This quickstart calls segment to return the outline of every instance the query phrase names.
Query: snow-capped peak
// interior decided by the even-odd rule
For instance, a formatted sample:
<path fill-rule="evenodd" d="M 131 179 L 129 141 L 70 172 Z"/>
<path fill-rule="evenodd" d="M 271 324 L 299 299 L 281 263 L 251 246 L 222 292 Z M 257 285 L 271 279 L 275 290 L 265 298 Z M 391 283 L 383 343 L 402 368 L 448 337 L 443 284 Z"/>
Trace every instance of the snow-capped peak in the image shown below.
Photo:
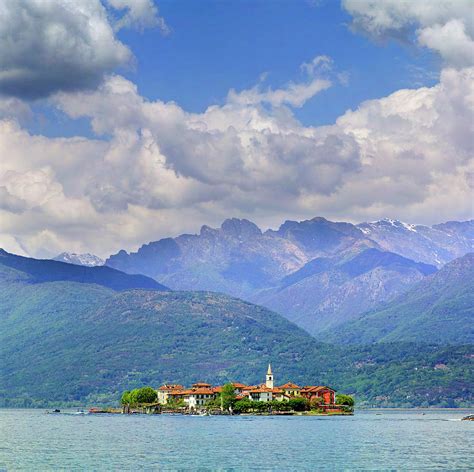
<path fill-rule="evenodd" d="M 86 266 L 91 267 L 96 266 L 100 266 L 104 265 L 104 260 L 99 257 L 89 253 L 80 254 L 64 252 L 52 259 L 54 260 L 72 264 Z"/>
<path fill-rule="evenodd" d="M 417 232 L 417 225 L 412 224 L 410 223 L 406 223 L 402 221 L 389 218 L 384 218 L 381 220 L 373 221 L 366 224 L 369 226 L 374 227 L 379 226 L 382 224 L 387 224 L 394 227 L 402 228 L 409 231 L 413 232 Z"/>

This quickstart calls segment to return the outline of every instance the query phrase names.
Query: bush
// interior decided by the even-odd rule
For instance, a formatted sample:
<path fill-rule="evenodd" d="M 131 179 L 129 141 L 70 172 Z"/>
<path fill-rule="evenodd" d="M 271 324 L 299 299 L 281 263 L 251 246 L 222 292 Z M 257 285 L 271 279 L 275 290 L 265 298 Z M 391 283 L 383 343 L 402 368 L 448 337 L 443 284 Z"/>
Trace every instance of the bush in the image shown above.
<path fill-rule="evenodd" d="M 283 401 L 273 400 L 271 403 L 272 410 L 275 411 L 289 411 L 292 409 L 291 408 L 288 401 Z"/>
<path fill-rule="evenodd" d="M 141 387 L 143 388 L 131 390 L 131 392 L 127 391 L 122 394 L 121 403 L 124 404 L 135 405 L 147 403 L 153 403 L 157 401 L 157 392 L 151 387 Z"/>
<path fill-rule="evenodd" d="M 291 398 L 288 402 L 288 404 L 291 410 L 298 411 L 304 411 L 309 410 L 309 401 L 306 399 L 301 397 L 297 397 L 295 398 Z"/>
<path fill-rule="evenodd" d="M 310 400 L 310 409 L 313 410 L 320 410 L 320 408 L 323 402 L 323 399 L 319 397 L 315 397 Z"/>
<path fill-rule="evenodd" d="M 253 402 L 247 398 L 245 398 L 240 400 L 236 401 L 233 407 L 234 412 L 239 413 L 245 413 L 249 412 L 252 408 L 254 402 Z"/>
<path fill-rule="evenodd" d="M 336 397 L 336 402 L 337 404 L 346 406 L 352 409 L 354 406 L 355 402 L 352 396 L 343 394 L 337 394 Z"/>

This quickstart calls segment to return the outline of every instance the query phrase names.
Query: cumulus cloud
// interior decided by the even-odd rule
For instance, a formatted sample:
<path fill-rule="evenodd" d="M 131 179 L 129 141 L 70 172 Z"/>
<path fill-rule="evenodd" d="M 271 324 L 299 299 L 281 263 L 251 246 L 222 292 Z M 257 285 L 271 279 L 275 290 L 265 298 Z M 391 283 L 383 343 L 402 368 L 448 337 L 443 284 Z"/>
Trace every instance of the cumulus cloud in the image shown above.
<path fill-rule="evenodd" d="M 147 100 L 140 96 L 134 84 L 119 76 L 112 76 L 96 90 L 57 95 L 56 105 L 73 118 L 89 117 L 96 133 L 111 136 L 110 141 L 80 138 L 54 139 L 31 135 L 13 121 L 2 121 L 0 128 L 0 154 L 8 157 L 0 163 L 0 198 L 5 199 L 0 211 L 4 233 L 15 235 L 15 242 L 32 254 L 46 256 L 63 250 L 92 251 L 104 256 L 121 248 L 133 248 L 146 241 L 185 231 L 194 231 L 203 223 L 214 224 L 231 215 L 250 217 L 262 225 L 275 225 L 289 216 L 305 218 L 320 214 L 331 218 L 361 220 L 392 216 L 415 222 L 430 223 L 445 219 L 467 218 L 472 215 L 470 177 L 473 173 L 472 114 L 474 107 L 474 68 L 459 70 L 451 68 L 443 71 L 439 84 L 433 87 L 399 91 L 387 97 L 362 103 L 356 110 L 346 112 L 332 126 L 308 127 L 298 122 L 286 107 L 265 108 L 260 105 L 229 101 L 223 105 L 210 107 L 204 113 L 189 113 L 174 103 Z"/>
<path fill-rule="evenodd" d="M 142 29 L 153 27 L 159 28 L 166 35 L 170 30 L 152 0 L 107 0 L 107 5 L 121 14 L 113 20 L 100 0 L 75 1 L 71 0 L 2 0 L 0 10 L 0 95 L 28 100 L 46 97 L 59 91 L 68 92 L 96 88 L 103 80 L 106 75 L 127 64 L 132 59 L 132 53 L 115 35 L 115 31 L 125 27 Z M 2 110 L 2 103 L 0 103 L 0 117 Z"/>
<path fill-rule="evenodd" d="M 304 81 L 298 83 L 290 82 L 283 88 L 277 89 L 268 88 L 264 91 L 262 81 L 250 89 L 237 92 L 232 89 L 229 93 L 227 98 L 229 102 L 241 105 L 253 105 L 265 103 L 275 107 L 280 107 L 284 105 L 300 108 L 310 99 L 320 92 L 328 88 L 332 85 L 329 79 L 323 77 L 323 73 L 331 71 L 332 65 L 332 59 L 327 56 L 318 56 L 308 63 L 303 63 L 300 67 L 307 76 Z M 263 79 L 266 79 L 264 74 Z"/>
<path fill-rule="evenodd" d="M 247 91 L 230 91 L 225 104 L 212 106 L 201 113 L 189 113 L 177 104 L 144 99 L 130 80 L 102 71 L 93 86 L 56 84 L 54 89 L 40 89 L 47 73 L 44 65 L 19 59 L 0 71 L 0 88 L 6 83 L 2 70 L 27 71 L 36 87 L 35 96 L 55 92 L 50 102 L 71 118 L 88 118 L 97 138 L 51 138 L 29 134 L 12 116 L 22 108 L 14 97 L 0 99 L 0 218 L 2 225 L 0 247 L 47 258 L 65 250 L 94 252 L 103 257 L 122 248 L 133 249 L 144 242 L 177 233 L 195 231 L 202 224 L 216 225 L 229 216 L 245 216 L 264 226 L 274 226 L 286 218 L 325 217 L 357 221 L 388 216 L 421 223 L 472 217 L 474 67 L 466 67 L 473 27 L 463 14 L 464 3 L 448 4 L 421 2 L 371 2 L 346 0 L 345 6 L 354 16 L 355 25 L 375 36 L 408 34 L 413 26 L 418 43 L 436 50 L 453 66 L 442 69 L 439 83 L 432 87 L 400 90 L 384 98 L 367 101 L 340 116 L 333 125 L 317 127 L 303 126 L 292 111 L 326 88 L 337 78 L 330 58 L 321 55 L 301 65 L 302 78 L 275 89 L 264 86 L 264 79 Z M 52 3 L 28 0 L 5 3 L 10 14 L 17 5 L 27 9 L 23 19 L 12 18 L 11 22 L 24 28 L 34 7 L 46 31 L 38 41 L 39 55 L 56 42 L 55 24 L 64 24 L 64 18 L 54 19 L 63 12 L 74 30 L 82 20 L 68 17 L 67 8 L 93 10 L 99 29 L 85 34 L 92 39 L 65 44 L 64 50 L 79 53 L 72 60 L 71 71 L 88 53 L 79 54 L 83 43 L 94 44 L 96 35 L 105 28 L 111 49 L 89 52 L 94 57 L 109 57 L 109 51 L 119 46 L 100 2 L 62 2 L 50 19 L 44 12 Z M 137 2 L 145 9 L 132 11 L 132 2 L 114 0 L 109 4 L 125 11 L 123 27 L 137 23 L 153 4 Z"/>
<path fill-rule="evenodd" d="M 126 10 L 126 13 L 115 22 L 115 29 L 129 28 L 132 27 L 141 30 L 148 28 L 156 27 L 165 35 L 170 33 L 170 29 L 163 17 L 160 17 L 158 13 L 158 9 L 152 0 L 107 0 L 107 3 L 113 8 L 117 10 Z"/>
<path fill-rule="evenodd" d="M 105 10 L 99 0 L 78 1 L 64 0 L 3 0 L 0 10 L 0 94 L 29 99 L 47 96 L 59 90 L 70 91 L 96 87 L 101 81 L 104 75 L 130 59 L 131 53 L 126 46 L 116 39 Z"/>
<path fill-rule="evenodd" d="M 407 0 L 343 0 L 343 7 L 353 16 L 353 27 L 357 30 L 363 31 L 378 39 L 393 38 L 410 41 L 413 33 L 419 45 L 427 47 L 438 53 L 449 66 L 462 67 L 474 65 L 474 23 L 473 6 L 471 0 L 419 0 L 415 1 Z"/>

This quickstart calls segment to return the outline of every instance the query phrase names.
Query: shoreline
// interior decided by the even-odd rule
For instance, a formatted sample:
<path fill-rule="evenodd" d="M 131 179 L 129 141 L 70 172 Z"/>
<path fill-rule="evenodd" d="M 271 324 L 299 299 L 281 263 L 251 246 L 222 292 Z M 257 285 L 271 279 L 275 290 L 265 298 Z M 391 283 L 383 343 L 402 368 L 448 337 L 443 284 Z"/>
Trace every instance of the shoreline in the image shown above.
<path fill-rule="evenodd" d="M 383 407 L 371 407 L 367 408 L 363 407 L 356 407 L 353 412 L 376 411 L 415 411 L 419 410 L 424 411 L 461 411 L 474 410 L 474 405 L 470 406 L 462 407 Z M 67 410 L 89 410 L 90 408 L 94 408 L 94 405 L 66 405 L 64 406 L 60 404 L 59 406 L 53 404 L 52 405 L 33 407 L 5 406 L 0 406 L 0 410 L 44 410 L 57 408 Z M 111 409 L 116 408 L 111 406 L 99 406 L 95 405 L 96 408 L 101 409 Z"/>

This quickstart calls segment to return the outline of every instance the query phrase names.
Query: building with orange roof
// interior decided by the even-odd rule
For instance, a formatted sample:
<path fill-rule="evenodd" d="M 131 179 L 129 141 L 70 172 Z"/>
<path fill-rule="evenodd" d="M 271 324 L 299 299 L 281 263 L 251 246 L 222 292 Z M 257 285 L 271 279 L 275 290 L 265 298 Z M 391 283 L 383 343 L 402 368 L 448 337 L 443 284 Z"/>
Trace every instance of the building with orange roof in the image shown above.
<path fill-rule="evenodd" d="M 234 388 L 236 393 L 240 393 L 247 388 L 249 387 L 245 384 L 237 382 L 231 382 Z"/>
<path fill-rule="evenodd" d="M 335 395 L 336 395 L 336 391 L 326 386 L 306 386 L 301 389 L 301 396 L 311 401 L 316 398 L 320 398 L 323 404 L 328 405 L 332 405 L 336 404 Z"/>
<path fill-rule="evenodd" d="M 158 399 L 158 403 L 162 404 L 166 404 L 168 400 L 170 394 L 174 392 L 178 392 L 184 390 L 184 386 L 177 384 L 165 384 L 163 385 L 157 389 Z"/>
<path fill-rule="evenodd" d="M 301 387 L 291 382 L 289 382 L 277 387 L 274 386 L 274 378 L 271 366 L 269 363 L 265 379 L 265 383 L 258 385 L 251 386 L 236 382 L 232 382 L 236 395 L 236 399 L 248 398 L 252 401 L 257 401 L 268 402 L 273 400 L 282 401 L 288 401 L 292 398 L 301 397 L 311 400 L 319 397 L 324 405 L 335 405 L 335 391 L 327 386 L 309 386 Z M 208 402 L 217 398 L 222 391 L 223 386 L 212 386 L 211 384 L 203 382 L 195 382 L 191 388 L 187 389 L 181 385 L 173 384 L 165 384 L 157 389 L 158 395 L 158 402 L 165 405 L 171 398 L 175 400 L 183 400 L 189 409 L 193 410 L 205 406 Z"/>
<path fill-rule="evenodd" d="M 262 401 L 266 402 L 274 400 L 273 399 L 273 389 L 271 388 L 266 387 L 266 385 L 260 385 L 262 386 L 258 386 L 246 391 L 248 398 L 253 401 Z"/>
<path fill-rule="evenodd" d="M 297 385 L 291 382 L 287 382 L 287 383 L 279 387 L 285 394 L 291 397 L 295 397 L 300 396 L 301 388 Z"/>

